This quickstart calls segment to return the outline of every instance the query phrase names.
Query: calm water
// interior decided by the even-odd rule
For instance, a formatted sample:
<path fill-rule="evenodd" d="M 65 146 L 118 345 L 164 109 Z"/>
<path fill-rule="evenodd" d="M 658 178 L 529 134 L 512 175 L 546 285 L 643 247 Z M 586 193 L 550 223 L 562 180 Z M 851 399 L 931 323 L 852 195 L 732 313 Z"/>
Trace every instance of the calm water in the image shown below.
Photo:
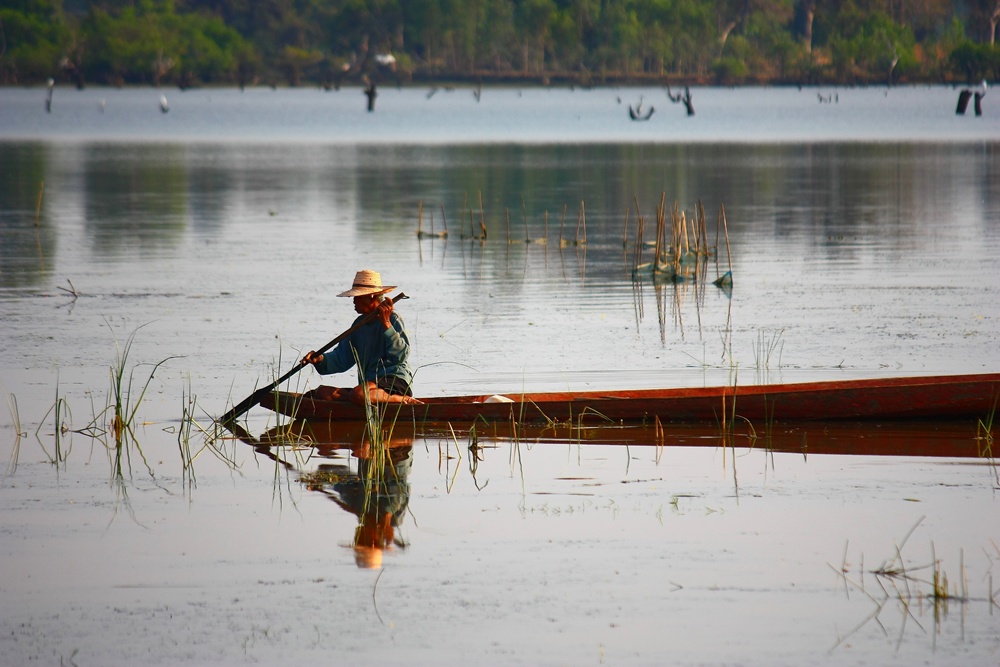
<path fill-rule="evenodd" d="M 889 664 L 991 664 L 1000 652 L 990 573 L 999 557 L 995 468 L 976 456 L 975 424 L 838 431 L 791 428 L 765 445 L 749 424 L 727 447 L 713 433 L 671 433 L 664 447 L 652 447 L 648 433 L 581 444 L 579 433 L 485 434 L 479 459 L 469 451 L 467 434 L 410 433 L 405 510 L 380 570 L 359 569 L 349 545 L 360 520 L 335 488 L 314 491 L 298 483 L 299 473 L 330 469 L 357 475 L 360 458 L 343 443 L 289 453 L 250 445 L 275 425 L 263 409 L 247 415 L 249 438 L 200 451 L 193 488 L 182 472 L 179 450 L 191 394 L 202 425 L 348 326 L 351 304 L 335 298 L 359 268 L 374 268 L 412 298 L 399 307 L 413 339 L 418 394 L 771 382 L 895 375 L 995 372 L 1000 368 L 1000 113 L 957 118 L 951 88 L 695 90 L 693 119 L 657 89 L 483 90 L 383 89 L 371 115 L 360 91 L 168 91 L 168 114 L 155 90 L 57 90 L 46 115 L 43 90 L 0 90 L 0 387 L 10 407 L 0 410 L 0 450 L 12 464 L 2 484 L 0 664 L 76 659 L 77 664 L 221 664 L 350 659 L 356 663 L 614 664 Z M 702 280 L 674 285 L 632 279 L 639 215 L 650 240 L 660 199 L 691 216 L 701 200 L 715 254 L 702 269 L 709 280 L 732 267 L 731 294 Z M 135 452 L 124 485 L 110 483 L 106 439 L 55 433 L 54 403 L 68 429 L 83 429 L 109 400 L 108 370 L 132 335 L 127 360 L 136 394 L 160 361 L 136 414 L 144 460 Z M 913 569 L 938 559 L 951 582 L 967 580 L 970 601 L 944 609 L 925 598 L 881 597 L 903 583 L 871 574 L 898 549 Z M 641 99 L 657 111 L 647 123 L 630 122 L 626 110 Z M 420 207 L 423 230 L 449 228 L 449 239 L 417 239 Z M 303 371 L 292 386 L 316 386 L 319 377 Z M 487 240 L 462 239 L 483 220 Z M 957 456 L 927 457 L 947 442 Z M 52 466 L 57 441 L 67 460 Z M 915 597 L 928 586 L 910 580 Z"/>

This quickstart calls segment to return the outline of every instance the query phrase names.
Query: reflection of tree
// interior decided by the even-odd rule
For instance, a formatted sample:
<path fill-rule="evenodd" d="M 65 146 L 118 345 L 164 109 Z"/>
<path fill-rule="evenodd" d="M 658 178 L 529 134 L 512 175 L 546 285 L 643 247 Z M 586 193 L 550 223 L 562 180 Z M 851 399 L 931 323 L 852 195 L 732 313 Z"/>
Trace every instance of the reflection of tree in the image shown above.
<path fill-rule="evenodd" d="M 185 229 L 188 189 L 182 145 L 171 146 L 137 147 L 124 160 L 122 152 L 113 149 L 110 156 L 103 147 L 89 148 L 83 164 L 86 227 L 96 253 L 110 256 L 126 248 L 150 248 L 177 241 Z"/>
<path fill-rule="evenodd" d="M 45 147 L 39 144 L 0 143 L 0 239 L 0 287 L 21 287 L 39 283 L 47 270 L 51 270 L 55 255 L 55 237 L 52 223 L 49 219 L 43 188 L 47 165 Z"/>

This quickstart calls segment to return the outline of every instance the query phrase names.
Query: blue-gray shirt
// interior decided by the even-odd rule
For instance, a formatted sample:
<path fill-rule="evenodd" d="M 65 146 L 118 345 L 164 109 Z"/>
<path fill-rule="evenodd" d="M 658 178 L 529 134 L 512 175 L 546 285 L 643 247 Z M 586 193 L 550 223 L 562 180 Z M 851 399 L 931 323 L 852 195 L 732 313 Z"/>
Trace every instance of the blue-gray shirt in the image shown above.
<path fill-rule="evenodd" d="M 342 341 L 332 350 L 324 354 L 322 361 L 314 365 L 317 371 L 324 375 L 344 372 L 352 368 L 358 362 L 361 377 L 366 381 L 377 382 L 380 377 L 396 376 L 412 386 L 413 373 L 408 364 L 409 342 L 402 319 L 394 311 L 390 316 L 390 328 L 385 329 L 379 318 L 353 332 L 348 338 Z M 354 322 L 355 324 L 365 316 L 360 315 Z"/>

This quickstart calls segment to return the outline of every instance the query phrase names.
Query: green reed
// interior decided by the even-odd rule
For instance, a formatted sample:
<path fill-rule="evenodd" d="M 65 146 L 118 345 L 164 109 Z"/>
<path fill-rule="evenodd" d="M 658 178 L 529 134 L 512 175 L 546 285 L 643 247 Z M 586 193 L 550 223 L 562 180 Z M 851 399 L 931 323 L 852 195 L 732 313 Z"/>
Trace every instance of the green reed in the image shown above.
<path fill-rule="evenodd" d="M 756 371 L 769 370 L 771 366 L 771 359 L 775 352 L 777 352 L 777 364 L 780 369 L 781 362 L 781 353 L 783 349 L 782 337 L 785 329 L 781 329 L 767 337 L 764 331 L 758 331 L 757 340 L 754 352 Z"/>
<path fill-rule="evenodd" d="M 20 445 L 21 439 L 27 435 L 22 431 L 16 397 L 14 394 L 8 394 L 8 407 L 11 415 L 15 433 L 15 438 L 5 475 L 13 474 L 16 470 L 19 457 Z"/>
<path fill-rule="evenodd" d="M 992 448 L 994 436 L 993 435 L 993 425 L 998 403 L 1000 396 L 995 398 L 994 403 L 988 415 L 984 418 L 980 418 L 977 422 L 977 432 L 976 439 L 979 444 L 979 451 L 978 455 L 982 458 L 993 458 L 993 453 Z"/>
<path fill-rule="evenodd" d="M 108 450 L 113 479 L 120 481 L 131 474 L 131 458 L 133 447 L 141 458 L 151 477 L 153 471 L 143 452 L 135 433 L 135 427 L 138 410 L 159 366 L 176 357 L 168 357 L 154 364 L 144 382 L 139 386 L 136 381 L 137 366 L 130 367 L 130 353 L 140 326 L 131 332 L 123 343 L 115 335 L 115 362 L 109 367 L 110 387 L 108 398 L 104 409 L 95 415 L 91 423 L 81 431 L 98 438 L 110 433 L 113 443 L 104 443 Z M 106 431 L 99 426 L 104 419 L 109 419 Z"/>
<path fill-rule="evenodd" d="M 59 396 L 59 388 L 57 380 L 55 402 L 44 415 L 41 420 L 35 434 L 41 445 L 41 440 L 39 433 L 45 421 L 50 415 L 54 415 L 54 454 L 50 454 L 42 443 L 41 448 L 49 459 L 50 463 L 57 465 L 65 462 L 70 452 L 63 450 L 63 437 L 72 429 L 62 420 L 65 415 L 72 421 L 71 411 L 65 398 Z"/>

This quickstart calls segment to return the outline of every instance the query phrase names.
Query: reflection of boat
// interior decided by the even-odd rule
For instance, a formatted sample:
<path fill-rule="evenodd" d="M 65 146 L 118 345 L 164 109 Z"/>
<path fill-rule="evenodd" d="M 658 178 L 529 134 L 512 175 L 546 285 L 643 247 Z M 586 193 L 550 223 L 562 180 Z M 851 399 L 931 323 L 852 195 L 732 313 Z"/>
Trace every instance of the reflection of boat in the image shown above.
<path fill-rule="evenodd" d="M 695 423 L 604 425 L 574 426 L 565 423 L 549 426 L 513 424 L 505 421 L 477 425 L 474 442 L 479 449 L 511 443 L 595 446 L 599 445 L 670 448 L 679 447 L 731 447 L 807 455 L 848 455 L 974 458 L 991 459 L 984 440 L 978 437 L 975 425 L 968 420 L 902 421 L 868 421 L 805 422 L 785 422 L 770 426 L 739 422 L 732 433 L 724 433 L 718 426 Z M 421 436 L 453 439 L 454 433 L 449 424 L 423 422 L 415 426 Z M 339 423 L 326 423 L 325 428 L 336 429 Z"/>
<path fill-rule="evenodd" d="M 872 379 L 747 386 L 511 394 L 504 396 L 429 397 L 420 405 L 385 404 L 388 419 L 443 422 L 510 421 L 521 423 L 567 421 L 594 423 L 600 421 L 639 422 L 657 419 L 663 422 L 728 422 L 735 418 L 766 421 L 888 419 L 939 419 L 965 416 L 987 418 L 995 408 L 1000 391 L 1000 373 L 974 375 Z M 364 409 L 349 402 L 312 400 L 290 392 L 274 392 L 260 401 L 263 407 L 302 419 L 333 421 L 364 421 Z"/>
<path fill-rule="evenodd" d="M 367 424 L 363 422 L 337 422 L 335 427 L 329 422 L 313 420 L 296 420 L 284 425 L 273 427 L 254 442 L 267 447 L 286 446 L 314 449 L 317 456 L 324 457 L 336 456 L 337 450 L 349 450 L 352 455 L 361 458 L 367 458 L 371 443 Z M 414 438 L 413 429 L 401 426 L 392 433 L 383 435 L 381 444 L 389 449 L 393 449 L 411 446 Z"/>

